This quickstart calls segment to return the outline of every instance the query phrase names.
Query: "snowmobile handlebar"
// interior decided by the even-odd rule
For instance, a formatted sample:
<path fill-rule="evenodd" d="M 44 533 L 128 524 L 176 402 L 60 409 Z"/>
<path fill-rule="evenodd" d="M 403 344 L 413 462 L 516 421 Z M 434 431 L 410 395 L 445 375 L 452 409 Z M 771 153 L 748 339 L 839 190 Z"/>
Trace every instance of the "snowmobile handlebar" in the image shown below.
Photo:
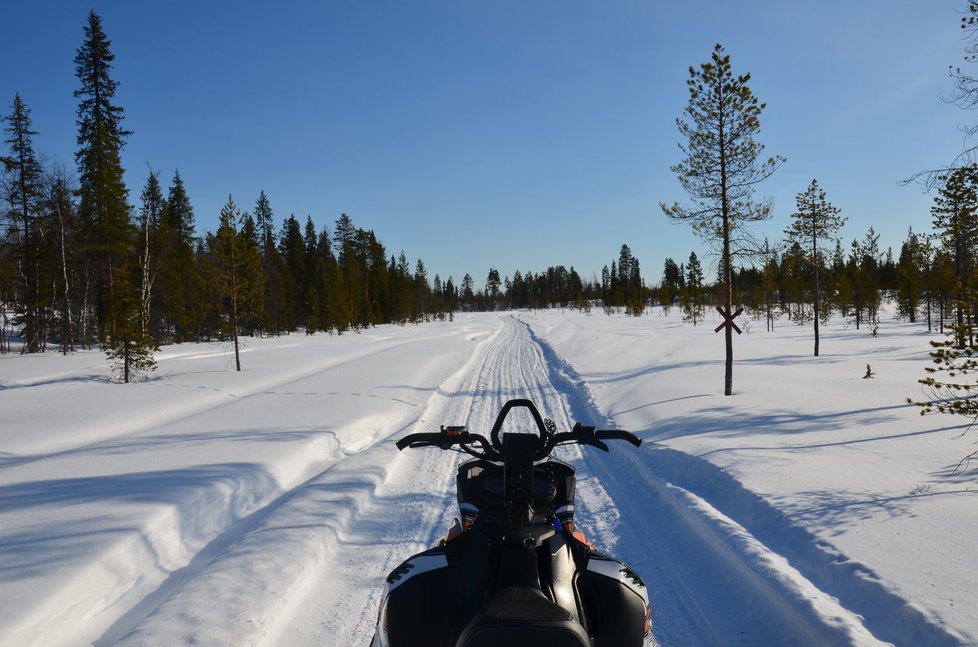
<path fill-rule="evenodd" d="M 433 446 L 446 450 L 458 445 L 479 444 L 486 450 L 492 450 L 487 439 L 477 434 L 473 434 L 465 431 L 455 432 L 456 427 L 442 427 L 441 433 L 414 433 L 399 439 L 396 443 L 397 449 L 413 448 Z"/>
<path fill-rule="evenodd" d="M 577 422 L 571 431 L 557 433 L 553 422 L 542 417 L 531 400 L 515 399 L 505 403 L 497 417 L 488 439 L 481 435 L 469 432 L 462 426 L 442 426 L 440 433 L 415 433 L 398 440 L 396 444 L 399 449 L 433 446 L 446 450 L 458 446 L 465 452 L 478 458 L 483 458 L 493 461 L 505 461 L 504 443 L 500 439 L 500 432 L 504 419 L 513 408 L 520 407 L 528 409 L 538 429 L 537 447 L 532 460 L 541 460 L 549 456 L 554 447 L 565 444 L 591 445 L 605 451 L 610 451 L 604 440 L 624 440 L 637 447 L 641 445 L 641 439 L 629 432 L 622 430 L 601 430 Z"/>

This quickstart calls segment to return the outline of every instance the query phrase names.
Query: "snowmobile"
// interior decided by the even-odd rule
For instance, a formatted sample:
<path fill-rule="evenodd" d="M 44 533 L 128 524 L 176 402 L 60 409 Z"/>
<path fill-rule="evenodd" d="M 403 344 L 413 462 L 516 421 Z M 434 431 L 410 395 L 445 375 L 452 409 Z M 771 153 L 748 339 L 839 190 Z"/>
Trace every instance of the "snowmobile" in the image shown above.
<path fill-rule="evenodd" d="M 567 444 L 589 445 L 608 452 L 605 440 L 620 439 L 639 447 L 641 440 L 625 430 L 600 430 L 577 423 L 570 432 L 558 432 L 552 420 L 544 420 L 531 400 L 518 399 L 505 402 L 487 438 L 458 426 L 443 426 L 439 433 L 413 433 L 397 441 L 398 449 L 428 447 L 465 452 L 474 458 L 459 465 L 456 480 L 460 517 L 441 545 L 409 557 L 387 576 L 372 647 L 647 647 L 652 644 L 649 598 L 644 581 L 625 564 L 597 551 L 574 526 L 575 468 L 549 457 L 554 447 Z M 505 418 L 515 408 L 527 408 L 537 428 L 534 433 L 500 433 Z"/>

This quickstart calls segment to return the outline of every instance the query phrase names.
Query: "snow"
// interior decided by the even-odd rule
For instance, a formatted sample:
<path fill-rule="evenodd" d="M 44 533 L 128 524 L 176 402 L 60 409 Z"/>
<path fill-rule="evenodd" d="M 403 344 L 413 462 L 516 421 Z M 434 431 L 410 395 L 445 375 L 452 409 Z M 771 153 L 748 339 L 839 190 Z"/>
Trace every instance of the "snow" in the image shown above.
<path fill-rule="evenodd" d="M 158 352 L 159 369 L 141 384 L 116 385 L 100 352 L 0 358 L 0 645 L 366 645 L 373 632 L 383 577 L 404 558 L 435 543 L 455 517 L 453 484 L 458 455 L 433 449 L 398 452 L 393 441 L 406 434 L 455 423 L 486 433 L 503 401 L 530 397 L 562 429 L 575 421 L 629 429 L 644 439 L 641 449 L 617 442 L 609 453 L 568 447 L 559 451 L 578 468 L 578 521 L 597 545 L 629 563 L 649 584 L 658 644 L 754 645 L 976 644 L 978 492 L 974 467 L 954 468 L 975 447 L 961 420 L 946 416 L 921 417 L 905 398 L 917 396 L 932 334 L 885 314 L 876 336 L 835 319 L 824 326 L 820 358 L 812 357 L 812 328 L 779 320 L 773 333 L 755 320 L 735 339 L 734 396 L 722 396 L 723 339 L 711 331 L 718 322 L 684 325 L 677 310 L 640 317 L 556 311 L 459 314 L 454 321 L 374 328 L 355 334 L 246 339 L 242 373 L 235 373 L 229 347 L 219 344 L 182 344 Z M 869 363 L 876 377 L 863 380 Z"/>

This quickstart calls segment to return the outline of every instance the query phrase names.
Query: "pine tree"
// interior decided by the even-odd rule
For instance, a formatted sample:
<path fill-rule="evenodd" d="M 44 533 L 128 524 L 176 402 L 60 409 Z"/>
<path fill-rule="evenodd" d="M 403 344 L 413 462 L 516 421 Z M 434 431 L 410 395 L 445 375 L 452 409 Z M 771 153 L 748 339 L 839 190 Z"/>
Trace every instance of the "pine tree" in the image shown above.
<path fill-rule="evenodd" d="M 117 337 L 112 329 L 116 324 L 114 317 L 128 319 L 132 313 L 124 313 L 117 304 L 112 304 L 115 277 L 127 274 L 118 270 L 134 260 L 134 236 L 121 162 L 121 151 L 125 139 L 130 133 L 122 128 L 123 108 L 112 104 L 118 85 L 110 76 L 114 56 L 98 15 L 91 10 L 85 30 L 85 40 L 74 58 L 76 74 L 82 86 L 73 93 L 79 100 L 77 111 L 78 128 L 76 161 L 79 173 L 79 217 L 85 229 L 86 244 L 94 262 L 94 274 L 91 278 L 97 293 L 92 295 L 102 338 L 112 335 Z"/>
<path fill-rule="evenodd" d="M 946 339 L 942 341 L 932 341 L 931 345 L 934 349 L 931 353 L 933 365 L 925 368 L 929 376 L 918 381 L 924 386 L 928 399 L 914 403 L 921 408 L 921 415 L 932 413 L 944 413 L 964 416 L 969 419 L 969 429 L 978 419 L 978 381 L 974 380 L 978 372 L 978 335 L 974 318 L 968 317 L 961 323 L 949 324 Z M 972 292 L 963 303 L 958 304 L 960 309 L 967 310 L 978 300 L 978 293 Z M 975 451 L 965 458 L 962 463 L 978 455 Z"/>
<path fill-rule="evenodd" d="M 832 205 L 827 199 L 824 191 L 819 186 L 817 180 L 813 179 L 807 190 L 796 195 L 796 212 L 792 213 L 793 223 L 785 232 L 789 240 L 799 243 L 802 247 L 812 271 L 813 279 L 814 356 L 818 357 L 820 340 L 819 329 L 819 322 L 821 318 L 823 288 L 821 278 L 824 254 L 823 241 L 832 238 L 834 233 L 840 229 L 845 222 L 845 218 L 839 216 L 840 210 Z"/>
<path fill-rule="evenodd" d="M 722 303 L 728 315 L 733 313 L 733 290 L 732 279 L 735 254 L 744 251 L 746 224 L 770 218 L 770 203 L 754 203 L 753 194 L 756 185 L 769 177 L 785 159 L 778 156 L 760 162 L 763 146 L 754 139 L 760 128 L 759 117 L 766 104 L 760 104 L 747 85 L 751 75 L 734 76 L 728 55 L 718 43 L 709 62 L 689 70 L 689 104 L 685 111 L 686 119 L 676 119 L 679 132 L 687 141 L 679 147 L 687 157 L 672 169 L 694 204 L 690 206 L 661 204 L 664 214 L 673 221 L 690 223 L 694 231 L 710 244 L 719 248 L 721 255 Z M 725 328 L 725 363 L 724 394 L 732 395 L 733 351 L 731 326 Z"/>

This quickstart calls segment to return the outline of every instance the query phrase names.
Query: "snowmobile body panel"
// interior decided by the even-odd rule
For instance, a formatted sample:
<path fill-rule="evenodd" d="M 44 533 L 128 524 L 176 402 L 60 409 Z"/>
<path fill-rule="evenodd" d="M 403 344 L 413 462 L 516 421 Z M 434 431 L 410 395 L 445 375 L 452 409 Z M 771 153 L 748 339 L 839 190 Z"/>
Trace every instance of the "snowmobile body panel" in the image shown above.
<path fill-rule="evenodd" d="M 486 646 L 527 647 L 639 647 L 646 644 L 648 599 L 644 583 L 624 563 L 592 551 L 571 536 L 553 533 L 532 547 L 494 546 L 489 535 L 474 529 L 443 546 L 414 555 L 393 570 L 388 577 L 373 647 L 481 647 Z"/>

